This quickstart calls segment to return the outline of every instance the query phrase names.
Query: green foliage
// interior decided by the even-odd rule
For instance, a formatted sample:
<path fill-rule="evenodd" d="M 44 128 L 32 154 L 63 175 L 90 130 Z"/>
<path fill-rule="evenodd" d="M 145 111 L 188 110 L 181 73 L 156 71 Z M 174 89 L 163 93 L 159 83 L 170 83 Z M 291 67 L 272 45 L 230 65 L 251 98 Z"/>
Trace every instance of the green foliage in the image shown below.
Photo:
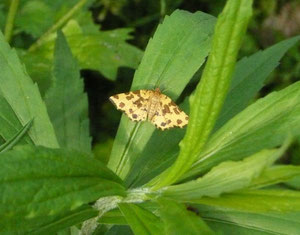
<path fill-rule="evenodd" d="M 0 173 L 1 185 L 1 205 L 0 210 L 1 218 L 1 231 L 21 231 L 35 229 L 45 221 L 41 218 L 44 216 L 49 220 L 48 216 L 52 217 L 66 211 L 71 211 L 87 203 L 95 200 L 100 197 L 112 195 L 126 195 L 120 180 L 108 169 L 98 161 L 85 154 L 69 150 L 57 150 L 38 147 L 24 147 L 1 154 L 0 161 L 2 168 Z"/>
<path fill-rule="evenodd" d="M 150 212 L 134 204 L 119 204 L 119 207 L 126 220 L 132 229 L 135 234 L 148 235 L 153 235 L 164 234 L 162 224 L 159 218 Z"/>
<path fill-rule="evenodd" d="M 53 127 L 49 119 L 46 108 L 37 86 L 32 81 L 21 64 L 17 56 L 15 51 L 11 49 L 5 41 L 1 31 L 0 33 L 0 65 L 1 69 L 0 80 L 0 91 L 1 95 L 13 111 L 18 118 L 22 126 L 26 125 L 30 120 L 34 119 L 32 128 L 30 129 L 28 133 L 33 142 L 37 145 L 41 145 L 49 147 L 56 147 L 58 146 Z"/>
<path fill-rule="evenodd" d="M 217 233 L 222 233 L 229 234 L 236 233 L 244 235 L 249 234 L 277 234 L 275 233 L 284 234 L 297 234 L 300 228 L 299 217 L 300 216 L 299 212 L 277 213 L 279 212 L 267 212 L 263 213 L 259 212 L 243 212 L 243 211 L 227 209 L 215 207 L 210 207 L 202 205 L 196 205 L 196 210 L 198 210 L 200 214 L 211 228 Z"/>
<path fill-rule="evenodd" d="M 83 82 L 80 78 L 79 68 L 76 61 L 73 57 L 66 41 L 62 33 L 59 30 L 56 44 L 55 53 L 53 77 L 53 84 L 46 94 L 45 99 L 49 115 L 54 127 L 59 144 L 62 147 L 81 150 L 89 152 L 91 148 L 90 146 L 89 127 L 88 115 L 87 111 L 88 107 L 87 96 L 83 92 Z"/>
<path fill-rule="evenodd" d="M 260 99 L 256 102 L 248 107 L 229 121 L 212 136 L 204 151 L 198 156 L 198 160 L 187 174 L 189 176 L 205 172 L 214 165 L 226 159 L 237 160 L 250 155 L 265 148 L 270 148 L 279 145 L 289 135 L 299 136 L 300 128 L 298 120 L 300 113 L 300 105 L 299 101 L 300 93 L 300 83 L 298 82 L 278 92 L 274 92 L 266 97 Z"/>
<path fill-rule="evenodd" d="M 26 124 L 18 133 L 6 142 L 0 146 L 0 152 L 4 152 L 10 149 L 18 143 L 27 133 L 27 132 L 30 128 L 32 124 L 32 120 Z"/>
<path fill-rule="evenodd" d="M 173 201 L 161 198 L 157 201 L 160 205 L 161 210 L 160 211 L 161 217 L 165 225 L 165 234 L 175 234 L 173 235 L 188 234 L 192 235 L 201 234 L 206 235 L 211 234 L 215 234 L 211 230 L 201 218 L 194 213 L 190 211 L 186 210 L 185 206 Z"/>
<path fill-rule="evenodd" d="M 174 198 L 178 200 L 187 201 L 203 197 L 203 196 L 218 197 L 220 194 L 246 188 L 250 185 L 251 181 L 259 176 L 263 170 L 275 162 L 285 152 L 286 148 L 285 146 L 278 150 L 274 149 L 267 150 L 263 150 L 241 161 L 231 162 L 233 161 L 226 161 L 220 164 L 215 167 L 203 177 L 190 181 L 186 183 L 167 187 L 165 187 L 162 193 L 165 196 Z"/>
<path fill-rule="evenodd" d="M 286 163 L 293 156 L 292 162 L 297 165 L 297 142 L 300 137 L 300 81 L 257 100 L 257 95 L 285 53 L 300 40 L 300 36 L 293 37 L 247 57 L 243 57 L 237 62 L 238 53 L 252 10 L 252 1 L 240 0 L 228 0 L 218 19 L 206 13 L 174 10 L 185 1 L 160 1 L 160 9 L 155 5 L 155 1 L 144 0 L 145 10 L 152 14 L 134 21 L 129 15 L 126 23 L 120 28 L 103 23 L 102 28 L 115 28 L 110 30 L 99 29 L 99 22 L 112 15 L 126 21 L 126 7 L 142 3 L 134 1 L 122 1 L 114 4 L 108 1 L 76 0 L 67 1 L 51 0 L 24 0 L 11 5 L 9 1 L 0 2 L 0 27 L 5 28 L 5 38 L 0 32 L 0 219 L 0 233 L 7 234 L 236 234 L 297 234 L 300 229 L 300 167 Z M 124 83 L 119 89 L 123 91 L 128 83 L 121 67 L 137 68 L 130 90 L 161 88 L 163 92 L 179 103 L 183 110 L 191 114 L 188 128 L 163 131 L 157 130 L 147 122 L 136 124 L 123 115 L 115 140 L 100 130 L 101 141 L 92 151 L 90 135 L 96 133 L 92 125 L 90 134 L 90 120 L 103 119 L 92 107 L 89 112 L 87 92 L 92 103 L 99 104 L 90 93 L 91 79 L 85 75 L 93 70 L 100 72 L 111 82 L 96 81 L 102 86 L 100 92 L 95 88 L 97 98 L 107 97 L 110 91 L 106 88 L 119 78 Z M 150 39 L 140 63 L 143 52 L 127 42 L 135 25 L 137 34 L 132 43 L 140 45 L 138 41 L 143 33 L 140 26 L 148 28 L 147 23 L 160 18 L 161 22 Z M 17 50 L 25 69 L 14 50 L 5 41 Z M 201 67 L 209 54 L 205 67 Z"/>
<path fill-rule="evenodd" d="M 171 16 L 166 18 L 163 23 L 159 25 L 154 37 L 150 41 L 147 47 L 142 61 L 134 77 L 131 90 L 146 88 L 151 89 L 159 87 L 163 90 L 166 86 L 169 90 L 164 91 L 174 100 L 177 99 L 194 74 L 202 64 L 209 51 L 212 31 L 215 20 L 212 16 L 199 12 L 193 14 L 188 12 L 176 10 Z M 108 165 L 112 169 L 122 178 L 125 178 L 136 159 L 141 156 L 146 145 L 152 134 L 156 131 L 154 127 L 147 123 L 137 124 L 132 122 L 126 117 L 122 117 Z"/>
<path fill-rule="evenodd" d="M 299 41 L 300 36 L 285 40 L 275 45 L 270 47 L 263 51 L 260 51 L 254 54 L 249 57 L 245 57 L 238 62 L 233 76 L 231 86 L 226 99 L 223 106 L 217 122 L 215 126 L 215 130 L 219 128 L 223 125 L 229 120 L 249 105 L 250 102 L 261 88 L 263 87 L 268 76 L 275 68 L 279 63 L 279 61 L 283 56 L 295 43 Z"/>
<path fill-rule="evenodd" d="M 235 65 L 238 51 L 249 20 L 252 13 L 252 1 L 246 0 L 235 1 L 229 0 L 227 3 L 216 24 L 214 37 L 212 44 L 212 51 L 206 65 L 200 82 L 196 89 L 195 94 L 190 100 L 191 104 L 190 115 L 190 119 L 186 135 L 180 144 L 181 150 L 176 162 L 166 171 L 154 181 L 154 187 L 158 188 L 175 182 L 188 170 L 195 160 L 205 144 L 214 125 L 223 103 L 231 80 L 231 76 Z"/>

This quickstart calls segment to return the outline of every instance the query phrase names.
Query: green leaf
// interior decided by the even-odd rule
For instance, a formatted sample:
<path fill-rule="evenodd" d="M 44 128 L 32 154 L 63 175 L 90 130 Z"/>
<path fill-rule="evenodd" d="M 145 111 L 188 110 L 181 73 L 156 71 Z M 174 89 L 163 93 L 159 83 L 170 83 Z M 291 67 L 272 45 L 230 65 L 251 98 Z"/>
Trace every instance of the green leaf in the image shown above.
<path fill-rule="evenodd" d="M 161 25 L 159 25 L 153 37 L 148 44 L 144 56 L 140 65 L 135 74 L 131 90 L 142 89 L 151 89 L 158 87 L 168 89 L 164 92 L 175 101 L 181 93 L 194 74 L 202 64 L 209 51 L 210 45 L 210 41 L 215 20 L 212 16 L 199 12 L 193 14 L 185 11 L 177 10 L 171 15 L 166 17 Z M 146 122 L 137 124 L 129 120 L 127 117 L 123 116 L 117 134 L 108 166 L 122 178 L 125 178 L 130 171 L 132 164 L 141 156 L 142 152 L 150 138 L 154 134 L 155 128 L 151 124 Z M 156 130 L 160 134 L 162 134 L 160 130 Z"/>
<path fill-rule="evenodd" d="M 282 143 L 287 136 L 295 136 L 300 135 L 300 81 L 278 92 L 274 92 L 264 98 L 260 99 L 230 120 L 212 136 L 204 151 L 198 157 L 198 161 L 194 163 L 192 169 L 183 177 L 185 178 L 197 174 L 202 174 L 207 171 L 213 166 L 225 160 L 238 160 L 257 152 L 265 148 L 271 148 Z"/>
<path fill-rule="evenodd" d="M 3 138 L 5 142 L 9 142 L 12 139 L 18 134 L 20 130 L 24 128 L 12 108 L 9 104 L 6 99 L 4 99 L 0 94 L 0 123 L 1 127 L 0 134 L 2 138 Z M 19 141 L 19 144 L 33 144 L 33 142 L 27 132 L 24 137 Z"/>
<path fill-rule="evenodd" d="M 31 126 L 32 122 L 32 120 L 26 124 L 18 133 L 2 145 L 0 147 L 0 153 L 1 153 L 5 152 L 9 150 L 17 144 L 24 136 L 27 132 Z"/>
<path fill-rule="evenodd" d="M 200 199 L 194 201 L 194 203 L 200 204 L 204 204 L 209 206 L 213 206 L 221 208 L 227 208 L 236 210 L 240 211 L 257 213 L 264 212 L 280 212 L 282 213 L 300 210 L 300 192 L 289 190 L 243 190 L 237 192 L 225 194 L 220 197 L 216 198 L 204 197 Z"/>
<path fill-rule="evenodd" d="M 257 178 L 265 168 L 273 164 L 285 151 L 288 145 L 286 145 L 279 149 L 275 149 L 263 150 L 241 161 L 234 162 L 232 161 L 227 161 L 222 163 L 215 167 L 208 173 L 202 177 L 182 184 L 166 187 L 162 189 L 162 195 L 168 197 L 175 198 L 176 200 L 187 201 L 198 199 L 204 196 L 216 197 L 223 193 L 230 192 L 248 187 L 253 179 Z"/>
<path fill-rule="evenodd" d="M 162 223 L 159 218 L 150 212 L 137 205 L 133 204 L 129 204 L 121 203 L 119 207 L 126 220 L 133 231 L 136 235 L 144 235 L 154 234 L 152 235 L 164 234 L 163 230 Z"/>
<path fill-rule="evenodd" d="M 119 225 L 121 226 L 116 225 L 118 226 L 114 226 L 111 228 L 105 233 L 101 233 L 101 235 L 103 234 L 104 235 L 121 235 L 119 234 L 124 235 L 133 235 L 133 233 L 129 227 L 127 226 Z"/>
<path fill-rule="evenodd" d="M 91 151 L 91 140 L 89 134 L 88 107 L 87 95 L 84 92 L 84 86 L 83 81 L 80 77 L 79 67 L 76 60 L 74 59 L 66 41 L 62 33 L 59 30 L 55 50 L 53 78 L 53 85 L 46 94 L 46 103 L 49 115 L 54 127 L 58 141 L 61 147 L 63 147 L 85 151 Z"/>
<path fill-rule="evenodd" d="M 33 126 L 28 133 L 31 138 L 36 145 L 41 145 L 49 147 L 57 147 L 58 145 L 52 125 L 49 119 L 45 105 L 41 97 L 37 86 L 32 81 L 21 64 L 14 50 L 12 50 L 6 42 L 1 32 L 0 34 L 0 65 L 1 69 L 0 80 L 0 92 L 15 114 L 18 118 L 22 126 L 26 125 L 30 120 L 34 120 Z"/>
<path fill-rule="evenodd" d="M 30 1 L 26 1 L 18 13 L 16 19 L 16 28 L 25 32 L 32 35 L 33 37 L 37 37 L 41 35 L 54 23 L 54 16 L 55 12 L 44 2 L 39 0 L 32 0 Z"/>
<path fill-rule="evenodd" d="M 37 219 L 32 219 L 27 221 L 28 224 L 30 222 L 35 229 L 30 230 L 29 233 L 32 234 L 51 234 L 70 227 L 70 226 L 78 224 L 86 220 L 95 216 L 97 216 L 98 212 L 90 207 L 85 205 L 77 209 L 70 211 L 65 212 L 58 215 L 52 216 L 40 217 Z"/>
<path fill-rule="evenodd" d="M 125 218 L 121 212 L 118 208 L 115 209 L 107 212 L 97 221 L 101 224 L 105 224 L 122 225 L 127 225 L 128 223 Z"/>
<path fill-rule="evenodd" d="M 125 192 L 120 179 L 100 162 L 90 157 L 89 155 L 70 150 L 56 149 L 49 149 L 42 147 L 32 148 L 34 147 L 25 146 L 1 154 L 0 161 L 2 168 L 0 172 L 0 211 L 0 232 L 20 230 L 25 231 L 32 229 L 37 228 L 37 224 L 31 224 L 29 220 L 43 221 L 43 218 L 49 216 L 56 216 L 68 211 L 72 211 L 87 203 L 92 202 L 101 197 L 117 195 L 125 196 Z"/>
<path fill-rule="evenodd" d="M 300 166 L 288 165 L 277 165 L 268 168 L 262 172 L 262 174 L 257 178 L 253 180 L 250 187 L 253 188 L 259 188 L 268 186 L 289 181 L 295 178 L 300 176 Z"/>
<path fill-rule="evenodd" d="M 64 33 L 73 54 L 78 61 L 81 69 L 87 69 L 96 70 L 100 72 L 109 79 L 114 80 L 116 79 L 118 68 L 122 66 L 133 68 L 137 67 L 142 56 L 141 50 L 127 43 L 126 40 L 133 38 L 128 34 L 132 32 L 132 29 L 117 29 L 108 31 L 84 32 L 76 20 L 72 19 L 61 29 Z M 56 33 L 54 33 L 49 35 L 43 44 L 36 49 L 25 53 L 23 59 L 26 64 L 26 61 L 33 72 L 40 67 L 46 68 L 45 71 L 50 71 L 53 58 L 54 43 L 56 38 Z M 32 64 L 31 57 L 40 58 L 40 64 Z"/>
<path fill-rule="evenodd" d="M 299 37 L 294 37 L 283 41 L 263 51 L 254 54 L 249 57 L 245 57 L 237 63 L 232 80 L 231 89 L 230 89 L 215 127 L 215 130 L 221 126 L 230 118 L 245 108 L 249 101 L 263 85 L 265 80 L 269 74 L 278 64 L 278 62 L 285 52 L 299 40 Z M 130 174 L 126 179 L 126 183 L 132 186 L 138 186 L 144 184 L 171 165 L 178 154 L 179 150 L 178 144 L 184 135 L 184 131 L 179 129 L 171 132 L 155 132 L 144 149 L 142 156 L 135 163 Z M 184 109 L 187 105 L 185 100 L 183 105 Z"/>
<path fill-rule="evenodd" d="M 227 234 L 255 235 L 270 234 L 283 234 L 287 235 L 294 234 L 298 234 L 300 227 L 300 213 L 298 212 L 280 213 L 276 212 L 262 213 L 257 213 L 243 212 L 235 210 L 222 209 L 214 207 L 210 207 L 202 205 L 193 205 L 206 222 L 216 233 Z"/>
<path fill-rule="evenodd" d="M 191 235 L 208 234 L 215 234 L 211 230 L 201 218 L 201 217 L 192 212 L 187 210 L 183 204 L 180 204 L 174 201 L 168 200 L 163 198 L 159 198 L 158 202 L 160 206 L 160 216 L 163 221 L 165 226 L 165 230 L 166 230 L 164 234 L 176 235 L 187 234 Z"/>
<path fill-rule="evenodd" d="M 180 153 L 174 164 L 167 170 L 155 179 L 152 183 L 156 189 L 176 182 L 193 164 L 202 150 L 213 128 L 226 96 L 230 83 L 232 74 L 235 66 L 237 54 L 241 44 L 243 36 L 245 33 L 247 25 L 252 13 L 252 0 L 228 0 L 224 9 L 219 17 L 215 28 L 215 32 L 212 44 L 212 49 L 200 81 L 196 89 L 195 94 L 190 100 L 191 105 L 190 112 L 190 119 L 186 134 L 180 145 Z"/>
<path fill-rule="evenodd" d="M 287 182 L 286 183 L 287 185 L 298 190 L 300 189 L 300 176 L 295 176 L 295 177 L 291 179 Z"/>
<path fill-rule="evenodd" d="M 247 107 L 249 103 L 254 97 L 258 91 L 262 88 L 267 77 L 275 68 L 279 63 L 279 61 L 287 51 L 299 41 L 300 35 L 280 42 L 270 47 L 263 51 L 260 51 L 254 54 L 249 57 L 245 57 L 238 62 L 233 76 L 232 81 L 231 87 L 228 94 L 219 117 L 215 126 L 215 130 L 219 129 L 223 125 L 234 116 Z"/>

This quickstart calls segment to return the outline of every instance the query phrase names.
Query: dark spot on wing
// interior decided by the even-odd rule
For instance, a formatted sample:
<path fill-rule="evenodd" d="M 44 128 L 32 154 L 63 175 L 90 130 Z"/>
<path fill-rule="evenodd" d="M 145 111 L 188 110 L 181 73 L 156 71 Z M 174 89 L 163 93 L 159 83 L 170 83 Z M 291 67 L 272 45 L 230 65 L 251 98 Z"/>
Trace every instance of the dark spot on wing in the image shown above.
<path fill-rule="evenodd" d="M 118 99 L 119 99 L 119 96 L 118 95 L 114 95 L 113 98 Z"/>
<path fill-rule="evenodd" d="M 133 111 L 130 107 L 129 112 L 129 113 L 133 113 Z"/>
<path fill-rule="evenodd" d="M 178 106 L 172 101 L 167 105 L 170 106 Z"/>
<path fill-rule="evenodd" d="M 137 91 L 133 91 L 133 93 L 139 96 L 140 96 L 140 90 L 135 90 Z"/>
<path fill-rule="evenodd" d="M 166 124 L 167 123 L 163 122 L 162 121 L 161 126 L 165 126 Z"/>
<path fill-rule="evenodd" d="M 132 114 L 132 117 L 135 119 L 138 117 L 137 114 Z"/>
<path fill-rule="evenodd" d="M 168 105 L 164 105 L 163 111 L 162 109 L 163 114 L 170 113 L 171 113 Z"/>
<path fill-rule="evenodd" d="M 132 100 L 130 99 L 134 98 L 134 95 L 132 94 L 128 96 L 126 96 L 127 101 L 128 100 Z"/>
<path fill-rule="evenodd" d="M 176 106 L 174 109 L 173 107 L 173 111 L 176 113 L 174 114 L 180 114 L 180 112 Z"/>
<path fill-rule="evenodd" d="M 185 120 L 189 120 L 189 117 L 187 116 L 186 115 Z"/>
<path fill-rule="evenodd" d="M 178 119 L 177 122 L 177 124 L 181 124 L 182 122 L 182 120 Z"/>
<path fill-rule="evenodd" d="M 122 101 L 119 105 L 120 108 L 123 108 L 125 105 Z"/>
<path fill-rule="evenodd" d="M 143 103 L 145 99 L 141 97 L 133 103 L 136 105 L 137 105 L 138 109 L 139 108 L 143 106 L 142 101 Z"/>

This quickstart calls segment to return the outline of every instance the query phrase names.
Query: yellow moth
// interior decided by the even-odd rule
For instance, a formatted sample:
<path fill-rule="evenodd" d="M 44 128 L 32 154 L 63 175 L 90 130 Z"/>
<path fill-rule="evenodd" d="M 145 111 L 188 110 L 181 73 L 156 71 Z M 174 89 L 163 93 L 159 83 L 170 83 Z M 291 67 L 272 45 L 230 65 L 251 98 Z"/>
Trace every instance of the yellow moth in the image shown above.
<path fill-rule="evenodd" d="M 164 130 L 175 127 L 179 127 L 181 128 L 188 124 L 189 117 L 167 96 L 161 93 L 160 89 L 156 88 L 155 90 L 140 90 L 117 94 L 110 97 L 110 101 L 115 105 L 117 109 L 122 111 L 133 121 L 143 121 L 148 120 L 158 128 Z"/>

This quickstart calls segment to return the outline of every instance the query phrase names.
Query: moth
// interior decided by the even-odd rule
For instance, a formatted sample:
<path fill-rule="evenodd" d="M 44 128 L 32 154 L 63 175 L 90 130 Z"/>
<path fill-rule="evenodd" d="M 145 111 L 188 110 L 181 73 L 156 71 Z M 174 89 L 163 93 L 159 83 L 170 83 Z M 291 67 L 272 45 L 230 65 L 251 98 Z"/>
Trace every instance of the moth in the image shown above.
<path fill-rule="evenodd" d="M 117 109 L 122 111 L 133 121 L 144 121 L 148 120 L 159 129 L 164 130 L 175 127 L 183 128 L 183 127 L 188 124 L 189 116 L 181 110 L 169 97 L 161 93 L 160 89 L 156 88 L 155 90 L 139 90 L 122 93 L 114 95 L 109 98 L 111 102 L 115 105 Z"/>

